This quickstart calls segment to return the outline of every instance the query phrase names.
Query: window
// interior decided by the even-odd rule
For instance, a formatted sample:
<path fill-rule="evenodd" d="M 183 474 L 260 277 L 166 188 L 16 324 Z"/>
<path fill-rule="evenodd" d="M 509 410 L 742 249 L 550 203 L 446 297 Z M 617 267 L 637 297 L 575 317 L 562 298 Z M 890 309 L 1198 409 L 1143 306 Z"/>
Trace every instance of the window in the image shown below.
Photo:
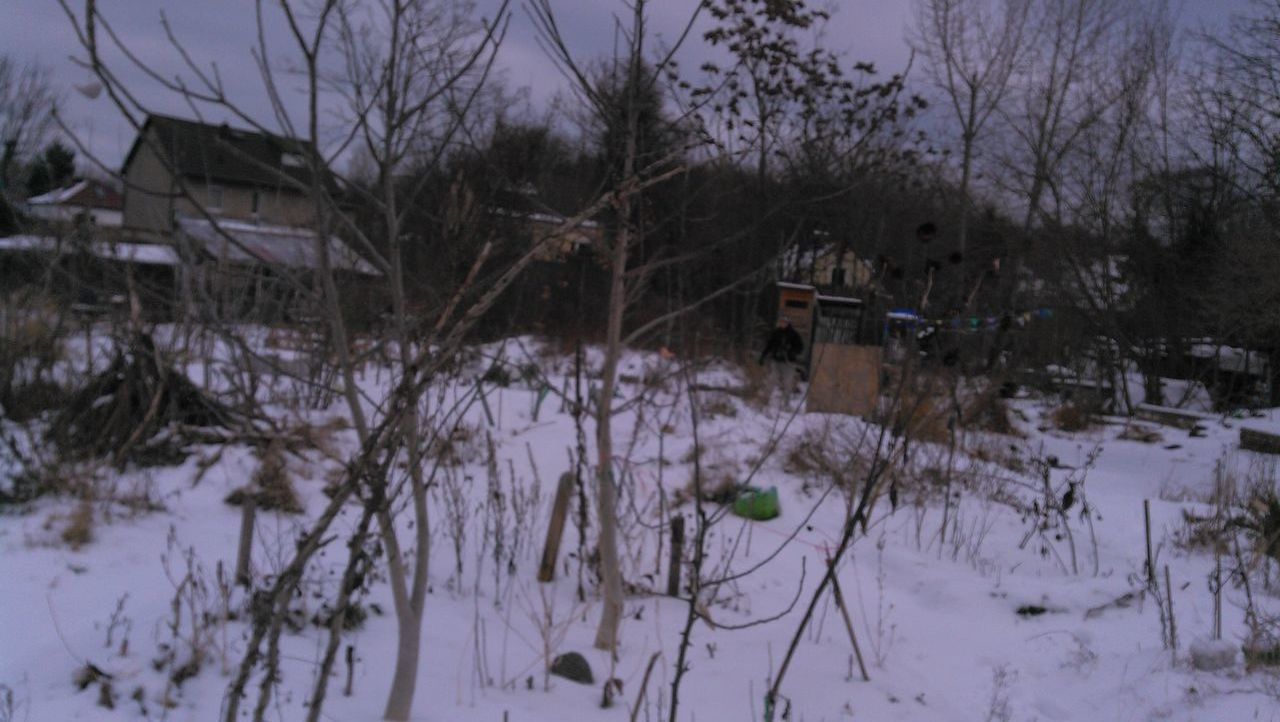
<path fill-rule="evenodd" d="M 252 191 L 251 206 L 251 211 L 252 215 L 255 219 L 259 217 L 261 205 L 261 196 L 260 191 L 256 189 Z"/>
<path fill-rule="evenodd" d="M 305 167 L 305 160 L 300 154 L 287 152 L 281 154 L 281 165 L 290 168 L 301 168 Z"/>
<path fill-rule="evenodd" d="M 207 206 L 208 210 L 221 210 L 223 207 L 223 190 L 220 186 L 208 186 L 207 197 Z"/>
<path fill-rule="evenodd" d="M 788 308 L 806 309 L 809 307 L 808 302 L 801 300 L 789 299 L 785 301 L 784 306 Z"/>
<path fill-rule="evenodd" d="M 844 286 L 845 269 L 841 267 L 836 267 L 832 269 L 831 276 L 831 285 L 836 286 Z"/>

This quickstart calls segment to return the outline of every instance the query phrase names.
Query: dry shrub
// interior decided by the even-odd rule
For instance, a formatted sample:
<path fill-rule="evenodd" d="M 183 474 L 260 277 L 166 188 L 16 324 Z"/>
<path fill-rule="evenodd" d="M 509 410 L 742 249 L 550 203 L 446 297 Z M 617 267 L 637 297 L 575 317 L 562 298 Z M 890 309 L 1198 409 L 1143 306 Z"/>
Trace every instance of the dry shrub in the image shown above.
<path fill-rule="evenodd" d="M 718 503 L 726 503 L 736 497 L 738 489 L 742 483 L 743 477 L 741 466 L 737 460 L 723 457 L 705 446 L 692 445 L 681 458 L 680 462 L 691 466 L 697 459 L 703 500 Z M 682 504 L 695 498 L 695 480 L 691 469 L 690 480 L 684 488 L 677 490 L 675 497 L 676 504 Z"/>
<path fill-rule="evenodd" d="M 702 501 L 720 504 L 731 503 L 737 496 L 740 486 L 738 480 L 732 475 L 703 468 L 703 476 L 701 480 L 702 496 Z M 677 490 L 674 495 L 674 504 L 680 506 L 695 498 L 695 481 L 692 476 L 686 486 Z"/>
<path fill-rule="evenodd" d="M 981 440 L 970 448 L 968 452 L 972 459 L 980 463 L 997 466 L 1017 474 L 1023 474 L 1027 469 L 1027 464 L 1022 454 L 1017 446 L 1003 441 L 997 440 L 983 441 Z"/>
<path fill-rule="evenodd" d="M 1226 553 L 1229 551 L 1227 529 L 1224 518 L 1218 515 L 1208 516 L 1200 516 L 1192 513 L 1184 508 L 1182 512 L 1182 524 L 1173 531 L 1172 538 L 1173 544 L 1180 549 Z"/>
<path fill-rule="evenodd" d="M 941 396 L 933 396 L 929 390 L 905 394 L 896 408 L 886 410 L 884 416 L 891 418 L 891 430 L 896 435 L 905 435 L 908 439 L 930 443 L 947 443 L 950 438 L 950 431 L 948 427 L 949 402 Z"/>
<path fill-rule="evenodd" d="M 15 295 L 4 300 L 0 320 L 0 357 L 7 361 L 13 360 L 34 359 L 46 364 L 61 358 L 61 348 L 56 331 L 56 311 L 50 304 L 39 299 L 26 298 Z"/>
<path fill-rule="evenodd" d="M 57 336 L 54 310 L 37 299 L 24 298 L 14 295 L 4 300 L 0 307 L 0 408 L 0 413 L 16 421 L 24 421 L 63 402 L 65 395 L 59 387 L 40 378 L 39 369 L 47 369 L 62 358 L 62 346 Z"/>
<path fill-rule="evenodd" d="M 699 394 L 699 401 L 700 412 L 707 418 L 724 417 L 732 418 L 737 416 L 737 408 L 731 400 L 719 394 Z"/>
<path fill-rule="evenodd" d="M 91 542 L 93 538 L 94 513 L 92 503 L 86 500 L 81 502 L 68 518 L 67 523 L 62 532 L 61 539 L 74 550 L 79 550 L 82 546 Z"/>
<path fill-rule="evenodd" d="M 858 482 L 864 479 L 867 471 L 867 463 L 865 445 L 875 441 L 859 436 L 858 432 L 842 426 L 828 424 L 820 428 L 807 429 L 781 451 L 782 467 L 787 473 L 801 477 L 804 481 L 801 490 L 808 493 L 816 487 L 823 489 L 830 485 L 847 490 L 855 488 Z"/>
<path fill-rule="evenodd" d="M 1054 427 L 1061 431 L 1072 432 L 1084 431 L 1090 428 L 1092 424 L 1092 418 L 1090 410 L 1086 407 L 1074 402 L 1066 402 L 1053 411 L 1051 417 Z"/>
<path fill-rule="evenodd" d="M 291 442 L 295 448 L 299 447 L 316 449 L 323 456 L 330 459 L 336 459 L 340 458 L 334 446 L 334 437 L 341 432 L 351 427 L 349 423 L 344 417 L 336 416 L 321 424 L 302 423 L 290 429 L 289 434 Z"/>
<path fill-rule="evenodd" d="M 68 395 L 64 389 L 56 384 L 43 379 L 36 379 L 26 383 L 12 385 L 7 388 L 0 399 L 0 405 L 3 409 L 3 414 L 13 421 L 24 422 L 33 418 L 46 411 L 60 407 L 66 403 Z"/>
<path fill-rule="evenodd" d="M 738 364 L 743 379 L 742 397 L 752 408 L 761 409 L 769 402 L 773 389 L 773 384 L 769 368 L 744 354 Z"/>
<path fill-rule="evenodd" d="M 952 408 L 950 389 L 946 378 L 929 373 L 915 372 L 903 381 L 901 369 L 890 367 L 887 372 L 887 381 L 882 386 L 882 394 L 872 421 L 882 425 L 887 425 L 895 436 L 906 436 L 909 440 L 930 443 L 947 443 L 952 435 L 948 426 Z"/>
<path fill-rule="evenodd" d="M 811 429 L 802 434 L 783 451 L 782 466 L 787 473 L 799 476 L 812 476 L 826 472 L 830 467 L 829 453 L 822 436 Z"/>
<path fill-rule="evenodd" d="M 276 510 L 288 513 L 301 513 L 303 509 L 292 483 L 287 467 L 283 442 L 277 439 L 271 442 L 261 456 L 261 462 L 253 477 L 250 485 L 236 489 L 224 500 L 229 504 L 242 505 L 251 493 L 258 509 Z"/>
<path fill-rule="evenodd" d="M 186 446 L 190 441 L 209 441 L 209 436 L 197 434 L 198 430 L 219 429 L 233 431 L 241 426 L 243 415 L 209 396 L 175 367 L 164 365 L 153 340 L 147 333 L 137 333 L 126 348 L 119 349 L 111 364 L 76 393 L 52 420 L 46 436 L 70 459 L 111 458 L 118 466 L 129 460 L 141 466 L 177 464 L 187 457 Z M 215 434 L 219 442 L 226 439 Z"/>
<path fill-rule="evenodd" d="M 441 465 L 449 467 L 458 467 L 485 459 L 486 447 L 483 435 L 477 427 L 461 424 L 454 428 L 446 435 L 436 435 L 428 446 L 428 457 L 439 460 Z"/>

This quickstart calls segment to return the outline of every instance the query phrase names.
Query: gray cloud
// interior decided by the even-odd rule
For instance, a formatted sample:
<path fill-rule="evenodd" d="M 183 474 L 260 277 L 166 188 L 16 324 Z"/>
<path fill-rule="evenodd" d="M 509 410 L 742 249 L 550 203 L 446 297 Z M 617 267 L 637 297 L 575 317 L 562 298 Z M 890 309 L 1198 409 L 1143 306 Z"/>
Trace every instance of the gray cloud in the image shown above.
<path fill-rule="evenodd" d="M 163 9 L 193 59 L 206 67 L 215 62 L 228 90 L 258 117 L 271 117 L 259 72 L 249 52 L 256 44 L 253 0 L 219 0 L 215 2 L 188 2 L 184 0 L 127 0 L 106 5 L 109 21 L 139 58 L 168 77 L 183 73 L 181 60 L 161 30 L 160 14 Z M 64 118 L 82 140 L 109 165 L 118 165 L 132 140 L 133 132 L 106 98 L 86 99 L 69 88 L 90 81 L 89 74 L 68 58 L 82 55 L 71 26 L 58 4 L 52 0 L 5 0 L 6 22 L 0 24 L 0 46 L 10 55 L 43 63 L 53 70 L 56 81 L 69 90 Z M 911 14 L 908 0 L 841 0 L 823 39 L 828 46 L 847 52 L 851 58 L 872 61 L 884 75 L 904 68 L 909 54 L 902 37 Z M 510 86 L 528 88 L 533 107 L 542 109 L 565 84 L 564 79 L 537 44 L 533 28 L 523 7 L 516 1 L 506 43 L 500 53 L 499 67 Z M 615 46 L 617 14 L 626 11 L 622 4 L 597 0 L 560 0 L 554 3 L 563 29 L 578 56 L 585 59 L 609 55 Z M 115 54 L 108 54 L 124 80 L 148 106 L 160 112 L 189 116 L 193 111 Z M 657 44 L 673 42 L 696 5 L 696 0 L 658 0 L 651 4 L 651 25 Z M 1184 6 L 1184 24 L 1189 27 L 1216 26 L 1230 13 L 1244 10 L 1249 0 L 1217 0 L 1213 2 L 1191 2 Z M 681 59 L 687 67 L 710 56 L 695 33 Z M 285 31 L 277 21 L 267 29 L 272 47 L 287 47 Z M 499 0 L 477 0 L 477 15 L 493 16 Z"/>

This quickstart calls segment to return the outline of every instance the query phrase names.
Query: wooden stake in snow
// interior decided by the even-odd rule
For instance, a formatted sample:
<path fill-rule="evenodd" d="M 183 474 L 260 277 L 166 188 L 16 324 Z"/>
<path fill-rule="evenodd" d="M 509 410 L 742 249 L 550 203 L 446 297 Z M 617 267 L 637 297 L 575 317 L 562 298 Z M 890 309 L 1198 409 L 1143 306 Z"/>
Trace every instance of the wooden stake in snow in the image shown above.
<path fill-rule="evenodd" d="M 1212 582 L 1212 590 L 1214 597 L 1214 640 L 1222 640 L 1222 611 L 1221 596 L 1222 576 L 1221 553 L 1219 549 L 1215 554 L 1215 570 Z"/>
<path fill-rule="evenodd" d="M 682 554 L 684 539 L 684 516 L 677 515 L 671 519 L 671 533 L 670 560 L 668 574 L 667 595 L 673 597 L 677 597 L 679 593 L 679 586 L 681 578 Z"/>
<path fill-rule="evenodd" d="M 1173 664 L 1176 665 L 1177 653 L 1177 643 L 1176 628 L 1173 605 L 1172 590 L 1170 579 L 1169 565 L 1165 565 L 1164 572 L 1169 618 L 1169 627 L 1170 645 Z"/>
<path fill-rule="evenodd" d="M 354 649 L 352 645 L 348 645 L 346 649 L 345 656 L 347 668 L 346 684 L 344 690 L 344 696 L 349 697 L 353 694 Z"/>
<path fill-rule="evenodd" d="M 1155 574 L 1152 551 L 1150 515 L 1150 505 L 1148 499 L 1144 499 L 1144 519 L 1146 546 L 1146 567 L 1148 588 L 1155 589 Z"/>
<path fill-rule="evenodd" d="M 856 656 L 859 667 L 864 681 L 871 681 L 864 662 L 856 637 L 849 612 L 837 579 L 833 573 L 832 578 L 832 584 L 836 602 L 841 613 Z"/>
<path fill-rule="evenodd" d="M 244 497 L 242 508 L 242 522 L 240 532 L 235 577 L 236 583 L 248 588 L 252 586 L 251 569 L 251 558 L 256 508 L 256 491 L 250 490 Z"/>
<path fill-rule="evenodd" d="M 487 398 L 487 394 L 482 383 L 477 385 L 477 392 L 483 410 L 490 426 L 495 426 L 496 424 L 495 419 Z"/>
<path fill-rule="evenodd" d="M 567 472 L 560 476 L 553 504 L 552 514 L 548 529 L 542 558 L 537 579 L 541 582 L 551 582 L 554 578 L 557 559 L 572 493 L 575 485 L 575 477 L 573 473 Z"/>

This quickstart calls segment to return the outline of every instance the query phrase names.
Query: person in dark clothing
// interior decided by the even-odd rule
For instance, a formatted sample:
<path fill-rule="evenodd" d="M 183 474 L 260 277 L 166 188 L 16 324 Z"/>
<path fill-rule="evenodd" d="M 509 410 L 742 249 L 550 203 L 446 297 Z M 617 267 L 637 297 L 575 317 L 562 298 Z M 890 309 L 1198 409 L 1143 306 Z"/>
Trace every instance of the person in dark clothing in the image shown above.
<path fill-rule="evenodd" d="M 786 319 L 780 319 L 777 325 L 767 338 L 765 346 L 760 356 L 759 362 L 762 366 L 767 359 L 777 362 L 795 363 L 803 352 L 804 344 L 800 335 Z"/>
<path fill-rule="evenodd" d="M 767 359 L 771 365 L 776 384 L 783 392 L 785 401 L 789 399 L 795 388 L 795 381 L 798 371 L 796 364 L 804 349 L 803 339 L 787 320 L 781 318 L 776 327 L 769 335 L 759 360 L 762 366 Z"/>

